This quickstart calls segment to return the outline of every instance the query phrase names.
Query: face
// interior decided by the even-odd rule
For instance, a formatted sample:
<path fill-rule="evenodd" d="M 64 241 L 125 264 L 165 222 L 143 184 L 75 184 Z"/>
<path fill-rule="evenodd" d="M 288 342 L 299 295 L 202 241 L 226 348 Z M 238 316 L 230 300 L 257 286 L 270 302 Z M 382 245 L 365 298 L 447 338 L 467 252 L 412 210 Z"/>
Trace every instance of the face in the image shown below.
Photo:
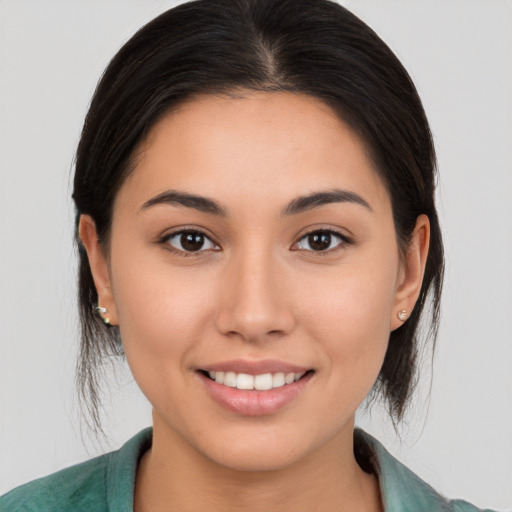
<path fill-rule="evenodd" d="M 275 469 L 290 465 L 352 437 L 354 413 L 376 380 L 386 351 L 390 331 L 400 325 L 396 312 L 404 308 L 411 310 L 421 282 L 421 250 L 402 259 L 398 251 L 389 196 L 366 153 L 363 142 L 319 100 L 289 93 L 248 93 L 239 98 L 209 96 L 193 100 L 158 122 L 140 152 L 135 170 L 123 184 L 115 203 L 109 253 L 105 255 L 95 246 L 92 221 L 82 218 L 81 233 L 88 250 L 101 304 L 108 307 L 111 322 L 119 325 L 128 363 L 139 386 L 154 407 L 155 434 L 172 439 L 191 452 L 223 466 L 240 469 Z"/>

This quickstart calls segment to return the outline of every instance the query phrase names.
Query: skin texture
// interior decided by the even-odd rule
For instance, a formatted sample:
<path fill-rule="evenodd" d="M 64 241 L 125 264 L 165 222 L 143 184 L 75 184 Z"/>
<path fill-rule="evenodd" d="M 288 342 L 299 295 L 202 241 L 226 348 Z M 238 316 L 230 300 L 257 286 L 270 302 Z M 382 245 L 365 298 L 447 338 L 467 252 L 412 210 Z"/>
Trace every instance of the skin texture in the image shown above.
<path fill-rule="evenodd" d="M 377 481 L 358 467 L 353 454 L 354 413 L 374 384 L 385 356 L 390 331 L 402 324 L 396 314 L 403 309 L 411 311 L 419 293 L 428 249 L 429 226 L 427 217 L 419 216 L 409 251 L 403 256 L 398 251 L 389 196 L 366 154 L 363 142 L 318 99 L 289 93 L 246 93 L 239 97 L 209 96 L 194 99 L 160 120 L 138 152 L 138 163 L 117 196 L 108 253 L 98 245 L 93 219 L 82 215 L 79 229 L 89 257 L 101 305 L 108 308 L 111 323 L 119 325 L 128 362 L 135 379 L 153 406 L 154 444 L 141 463 L 137 477 L 135 511 L 166 510 L 167 502 L 182 512 L 208 506 L 208 510 L 381 510 Z M 217 404 L 207 391 L 198 370 L 233 359 L 246 361 L 277 360 L 315 371 L 297 396 L 273 414 L 252 416 L 236 413 Z M 335 189 L 345 190 L 362 197 L 369 207 L 350 201 L 328 203 L 293 214 L 282 213 L 294 198 Z M 222 216 L 175 204 L 156 204 L 143 209 L 146 202 L 170 189 L 213 199 L 226 213 Z M 166 237 L 184 229 L 206 234 L 204 250 L 186 253 L 179 250 L 180 236 Z M 330 230 L 338 233 L 327 250 L 313 250 L 306 235 L 313 230 Z"/>

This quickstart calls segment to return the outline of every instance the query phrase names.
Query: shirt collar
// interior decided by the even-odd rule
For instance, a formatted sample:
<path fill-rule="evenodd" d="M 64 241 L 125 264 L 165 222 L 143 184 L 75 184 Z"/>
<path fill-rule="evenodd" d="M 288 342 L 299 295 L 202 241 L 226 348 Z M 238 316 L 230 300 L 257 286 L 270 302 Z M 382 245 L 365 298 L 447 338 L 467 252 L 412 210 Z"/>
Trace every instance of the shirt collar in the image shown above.
<path fill-rule="evenodd" d="M 450 510 L 449 502 L 389 453 L 379 441 L 360 429 L 355 429 L 354 446 L 356 458 L 362 457 L 368 459 L 360 465 L 369 465 L 375 473 L 378 479 L 385 512 L 432 512 L 438 512 Z"/>
<path fill-rule="evenodd" d="M 360 429 L 355 429 L 354 438 L 354 450 L 359 464 L 367 471 L 373 471 L 378 479 L 385 512 L 444 512 L 450 510 L 449 502 L 390 454 L 379 441 Z M 108 462 L 107 481 L 107 497 L 110 512 L 133 512 L 133 496 L 138 463 L 146 451 L 152 446 L 152 428 L 147 428 L 128 441 L 119 451 L 106 455 L 110 458 Z"/>

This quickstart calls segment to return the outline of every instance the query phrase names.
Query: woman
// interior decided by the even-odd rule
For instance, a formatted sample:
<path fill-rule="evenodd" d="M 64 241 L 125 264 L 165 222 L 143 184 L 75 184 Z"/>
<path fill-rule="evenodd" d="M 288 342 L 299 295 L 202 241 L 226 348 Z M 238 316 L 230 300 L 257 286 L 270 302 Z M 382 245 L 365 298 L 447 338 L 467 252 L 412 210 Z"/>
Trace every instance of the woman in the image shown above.
<path fill-rule="evenodd" d="M 353 428 L 355 410 L 368 393 L 382 394 L 395 421 L 403 416 L 414 379 L 418 323 L 430 291 L 434 297 L 430 324 L 435 335 L 442 278 L 443 250 L 433 198 L 435 158 L 428 125 L 412 83 L 394 56 L 370 30 L 341 7 L 322 2 L 202 2 L 180 7 L 158 18 L 127 43 L 108 68 L 91 104 L 77 155 L 74 196 L 77 207 L 80 256 L 80 294 L 83 331 L 80 373 L 95 414 L 96 371 L 104 356 L 123 350 L 136 380 L 154 408 L 154 433 L 144 432 L 118 452 L 14 491 L 4 499 L 5 504 L 35 503 L 44 509 L 114 506 L 124 510 L 195 510 L 201 505 L 220 510 L 247 508 L 346 510 L 397 510 L 476 509 L 460 502 L 450 504 L 392 459 L 376 441 Z"/>

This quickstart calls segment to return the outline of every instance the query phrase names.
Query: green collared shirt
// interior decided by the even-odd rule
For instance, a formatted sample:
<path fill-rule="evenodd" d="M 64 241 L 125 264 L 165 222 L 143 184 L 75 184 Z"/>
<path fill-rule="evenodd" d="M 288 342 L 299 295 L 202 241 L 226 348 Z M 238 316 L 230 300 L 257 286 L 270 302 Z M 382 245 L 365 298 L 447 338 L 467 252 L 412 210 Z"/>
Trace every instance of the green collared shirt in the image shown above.
<path fill-rule="evenodd" d="M 120 449 L 18 487 L 0 498 L 0 512 L 133 512 L 133 500 L 135 479 L 138 462 L 144 453 L 150 448 L 152 440 L 152 428 L 147 428 L 131 439 Z M 368 462 L 378 476 L 385 512 L 479 512 L 479 509 L 468 503 L 460 500 L 447 500 L 398 461 L 375 439 L 357 428 L 355 435 L 356 452 L 368 458 Z"/>

